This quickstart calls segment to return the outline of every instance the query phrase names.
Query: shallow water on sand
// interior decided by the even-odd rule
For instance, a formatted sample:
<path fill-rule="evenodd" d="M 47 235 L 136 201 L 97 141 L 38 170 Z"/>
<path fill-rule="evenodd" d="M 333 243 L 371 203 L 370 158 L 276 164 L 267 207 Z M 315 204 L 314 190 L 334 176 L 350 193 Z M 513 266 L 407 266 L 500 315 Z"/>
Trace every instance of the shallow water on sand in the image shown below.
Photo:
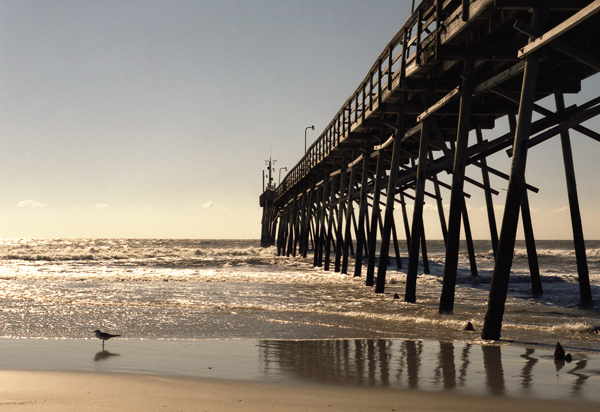
<path fill-rule="evenodd" d="M 40 370 L 115 373 L 137 373 L 202 378 L 264 381 L 269 382 L 299 382 L 335 385 L 458 392 L 467 395 L 496 395 L 529 398 L 600 402 L 600 356 L 596 354 L 575 354 L 572 363 L 554 362 L 551 351 L 537 349 L 449 342 L 380 339 L 372 340 L 251 340 L 183 341 L 110 339 L 103 350 L 99 341 L 80 340 L 16 339 L 0 339 L 0 347 L 4 356 L 0 357 L 0 369 Z"/>

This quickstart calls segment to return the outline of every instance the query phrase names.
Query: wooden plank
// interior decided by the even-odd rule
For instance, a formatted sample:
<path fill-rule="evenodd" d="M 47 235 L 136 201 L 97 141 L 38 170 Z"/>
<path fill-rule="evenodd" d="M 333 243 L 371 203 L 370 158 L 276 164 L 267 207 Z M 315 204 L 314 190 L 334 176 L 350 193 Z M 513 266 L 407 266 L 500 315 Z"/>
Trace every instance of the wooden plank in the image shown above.
<path fill-rule="evenodd" d="M 402 139 L 403 141 L 408 138 L 422 131 L 422 123 L 421 123 L 419 124 L 408 131 L 404 134 Z"/>
<path fill-rule="evenodd" d="M 374 146 L 374 151 L 377 151 L 382 150 L 389 146 L 394 140 L 394 135 L 393 135 L 384 142 L 384 143 L 380 145 Z"/>
<path fill-rule="evenodd" d="M 552 10 L 578 10 L 587 5 L 586 0 L 571 0 L 567 1 L 563 0 L 495 0 L 494 5 L 499 8 L 515 10 L 529 10 L 533 8 L 542 8 Z"/>
<path fill-rule="evenodd" d="M 352 168 L 353 167 L 359 163 L 363 160 L 364 156 L 362 153 L 359 157 L 349 164 L 348 165 L 348 169 Z"/>
<path fill-rule="evenodd" d="M 557 39 L 552 42 L 551 47 L 574 59 L 595 69 L 596 70 L 600 71 L 600 60 L 578 49 L 577 49 L 562 41 Z M 533 39 L 536 37 L 533 33 L 530 26 L 520 21 L 516 21 L 514 27 L 515 29 L 529 36 Z M 524 60 L 520 62 L 524 63 Z"/>
<path fill-rule="evenodd" d="M 460 86 L 458 86 L 455 88 L 445 96 L 437 102 L 431 106 L 417 117 L 417 122 L 422 122 L 426 118 L 448 103 L 448 102 L 458 94 L 460 90 Z"/>
<path fill-rule="evenodd" d="M 588 6 L 551 30 L 545 33 L 529 44 L 518 51 L 518 58 L 524 58 L 560 36 L 594 15 L 595 14 L 600 11 L 600 0 L 596 0 Z"/>
<path fill-rule="evenodd" d="M 487 90 L 496 86 L 513 77 L 522 73 L 524 69 L 525 65 L 525 61 L 523 60 L 504 71 L 486 81 L 479 84 L 474 88 L 473 94 L 477 95 Z"/>

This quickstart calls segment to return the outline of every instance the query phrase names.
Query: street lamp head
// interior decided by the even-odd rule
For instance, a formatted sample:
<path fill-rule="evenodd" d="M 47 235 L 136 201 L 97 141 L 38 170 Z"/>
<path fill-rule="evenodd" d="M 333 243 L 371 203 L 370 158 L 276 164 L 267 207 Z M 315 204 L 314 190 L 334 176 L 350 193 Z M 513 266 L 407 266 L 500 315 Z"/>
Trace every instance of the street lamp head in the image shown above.
<path fill-rule="evenodd" d="M 315 130 L 315 126 L 313 125 L 311 126 L 312 130 Z"/>

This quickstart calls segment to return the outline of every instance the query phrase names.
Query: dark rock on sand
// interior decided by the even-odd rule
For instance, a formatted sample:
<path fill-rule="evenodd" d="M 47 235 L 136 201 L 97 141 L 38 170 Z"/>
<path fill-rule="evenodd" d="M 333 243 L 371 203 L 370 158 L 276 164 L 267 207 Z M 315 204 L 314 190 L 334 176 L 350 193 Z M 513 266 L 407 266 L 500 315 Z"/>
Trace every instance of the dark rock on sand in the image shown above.
<path fill-rule="evenodd" d="M 464 329 L 466 331 L 474 331 L 474 328 L 471 322 L 468 322 Z"/>
<path fill-rule="evenodd" d="M 557 361 L 564 361 L 571 362 L 572 358 L 571 354 L 565 354 L 565 352 L 563 348 L 559 342 L 558 341 L 554 352 L 554 360 Z"/>

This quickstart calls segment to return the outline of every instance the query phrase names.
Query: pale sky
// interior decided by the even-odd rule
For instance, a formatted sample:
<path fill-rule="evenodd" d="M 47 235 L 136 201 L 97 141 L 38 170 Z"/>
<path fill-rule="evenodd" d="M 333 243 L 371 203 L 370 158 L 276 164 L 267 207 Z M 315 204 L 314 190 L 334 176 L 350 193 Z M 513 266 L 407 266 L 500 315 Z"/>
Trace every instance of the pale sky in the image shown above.
<path fill-rule="evenodd" d="M 63 0 L 0 0 L 0 237 L 260 238 L 261 211 L 258 199 L 263 187 L 262 174 L 270 154 L 275 161 L 275 182 L 279 182 L 279 168 L 292 168 L 304 153 L 304 128 L 314 125 L 316 130 L 308 132 L 310 146 L 365 76 L 373 62 L 410 14 L 411 0 L 242 0 L 188 1 L 127 0 L 111 1 Z M 527 182 L 540 188 L 540 194 L 530 196 L 537 239 L 571 238 L 564 174 L 559 139 L 555 138 L 530 151 Z M 589 239 L 600 239 L 600 186 L 599 143 L 572 132 L 585 236 Z M 474 196 L 468 201 L 475 238 L 489 238 L 482 191 L 467 183 L 466 190 Z M 426 211 L 428 238 L 441 238 L 436 211 Z M 569 98 L 571 103 L 597 96 L 600 91 L 597 77 L 585 83 L 585 97 Z M 500 223 L 506 182 L 493 178 L 492 185 L 503 194 L 494 198 Z M 489 161 L 507 174 L 511 163 L 503 151 Z M 585 124 L 600 133 L 598 120 Z M 505 130 L 483 132 L 487 138 Z M 468 173 L 481 179 L 475 167 Z M 449 191 L 442 192 L 446 204 Z"/>

